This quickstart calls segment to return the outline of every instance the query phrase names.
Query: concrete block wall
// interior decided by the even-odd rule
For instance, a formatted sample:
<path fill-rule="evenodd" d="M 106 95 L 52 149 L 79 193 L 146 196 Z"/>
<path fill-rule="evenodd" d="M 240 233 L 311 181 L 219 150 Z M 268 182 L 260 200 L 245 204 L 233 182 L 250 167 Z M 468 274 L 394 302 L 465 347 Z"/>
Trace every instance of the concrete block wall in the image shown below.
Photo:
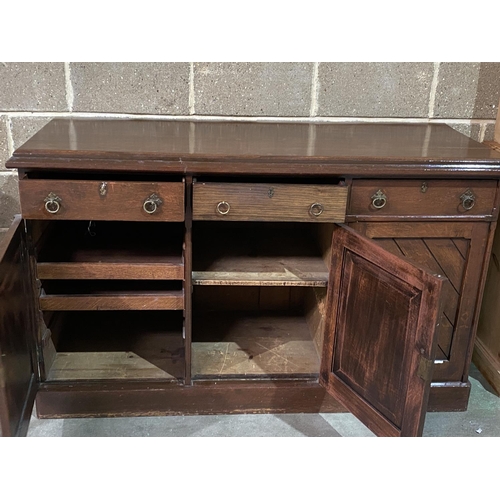
<path fill-rule="evenodd" d="M 52 118 L 68 116 L 164 119 L 238 119 L 296 121 L 436 122 L 445 123 L 478 141 L 492 140 L 500 93 L 500 63 L 191 63 L 0 63 L 0 228 L 8 227 L 14 214 L 19 211 L 16 173 L 5 170 L 4 163 L 15 150 Z"/>

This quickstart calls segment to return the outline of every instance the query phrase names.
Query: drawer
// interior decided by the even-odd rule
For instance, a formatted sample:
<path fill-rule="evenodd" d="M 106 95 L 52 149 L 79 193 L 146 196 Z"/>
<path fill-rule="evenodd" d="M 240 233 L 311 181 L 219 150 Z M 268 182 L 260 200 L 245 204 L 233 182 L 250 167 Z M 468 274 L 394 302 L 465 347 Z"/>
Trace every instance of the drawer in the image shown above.
<path fill-rule="evenodd" d="M 140 221 L 184 221 L 184 182 L 149 182 L 54 180 L 23 179 L 19 183 L 20 198 L 23 217 L 27 219 L 46 219 Z"/>
<path fill-rule="evenodd" d="M 348 215 L 387 216 L 482 216 L 491 215 L 494 208 L 497 182 L 493 180 L 478 181 L 458 180 L 382 180 L 354 180 L 351 189 L 351 194 Z"/>
<path fill-rule="evenodd" d="M 345 218 L 348 188 L 346 186 L 332 185 L 289 184 L 255 183 L 207 183 L 193 183 L 193 220 L 281 221 L 316 222 L 343 222 Z"/>

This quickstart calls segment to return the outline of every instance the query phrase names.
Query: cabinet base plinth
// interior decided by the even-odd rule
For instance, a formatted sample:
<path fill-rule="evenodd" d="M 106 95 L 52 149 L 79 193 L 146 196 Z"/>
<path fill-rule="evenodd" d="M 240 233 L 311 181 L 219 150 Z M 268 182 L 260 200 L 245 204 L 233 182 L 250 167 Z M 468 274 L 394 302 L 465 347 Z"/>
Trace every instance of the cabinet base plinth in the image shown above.
<path fill-rule="evenodd" d="M 36 398 L 37 414 L 39 418 L 113 417 L 180 415 L 239 414 L 250 413 L 339 413 L 347 411 L 340 403 L 326 393 L 324 389 L 316 382 L 290 381 L 256 382 L 199 382 L 192 386 L 185 386 L 172 383 L 112 383 L 92 384 L 88 383 L 62 384 L 42 384 Z M 428 411 L 466 411 L 471 385 L 467 383 L 441 383 L 432 385 Z"/>
<path fill-rule="evenodd" d="M 430 393 L 427 411 L 430 412 L 451 412 L 466 411 L 468 404 L 470 394 L 471 386 L 470 382 L 440 382 L 438 383 L 432 383 Z"/>

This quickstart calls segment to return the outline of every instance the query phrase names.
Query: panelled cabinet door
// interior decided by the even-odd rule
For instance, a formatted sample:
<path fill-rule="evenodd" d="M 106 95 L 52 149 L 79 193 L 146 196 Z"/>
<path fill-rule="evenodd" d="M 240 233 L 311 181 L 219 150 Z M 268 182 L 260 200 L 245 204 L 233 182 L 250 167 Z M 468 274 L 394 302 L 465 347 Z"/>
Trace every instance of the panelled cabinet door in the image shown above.
<path fill-rule="evenodd" d="M 445 278 L 423 270 L 379 247 L 376 243 L 345 226 L 336 226 L 333 235 L 324 347 L 321 366 L 320 383 L 350 411 L 378 436 L 417 436 L 422 434 L 435 352 L 436 325 L 440 314 L 441 289 Z"/>
<path fill-rule="evenodd" d="M 36 387 L 34 364 L 35 360 L 35 337 L 33 317 L 34 310 L 27 258 L 24 241 L 24 225 L 20 217 L 16 217 L 12 226 L 0 242 L 0 428 L 1 436 L 17 436 L 26 434 L 33 403 Z"/>

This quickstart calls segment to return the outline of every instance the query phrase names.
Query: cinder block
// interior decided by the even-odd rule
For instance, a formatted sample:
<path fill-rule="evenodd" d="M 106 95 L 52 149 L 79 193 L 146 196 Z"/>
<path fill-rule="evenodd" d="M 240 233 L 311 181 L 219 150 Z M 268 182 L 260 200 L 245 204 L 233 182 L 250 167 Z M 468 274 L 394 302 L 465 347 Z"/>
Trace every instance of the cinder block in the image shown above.
<path fill-rule="evenodd" d="M 495 136 L 495 124 L 487 124 L 484 138 L 484 141 L 494 141 L 495 139 L 494 134 Z"/>
<path fill-rule="evenodd" d="M 500 96 L 500 63 L 481 63 L 479 74 L 477 89 L 477 94 L 474 107 L 473 118 L 479 118 L 494 119 L 497 117 L 498 107 Z"/>
<path fill-rule="evenodd" d="M 73 111 L 94 112 L 119 112 L 137 114 L 151 114 L 184 115 L 189 113 L 189 63 L 71 63 L 71 78 L 74 96 Z"/>
<path fill-rule="evenodd" d="M 20 213 L 19 197 L 18 188 L 17 174 L 8 172 L 10 173 L 6 173 L 0 174 L 0 227 L 5 228 L 9 227 L 15 214 Z"/>
<path fill-rule="evenodd" d="M 474 111 L 480 68 L 480 63 L 441 63 L 439 69 L 438 83 L 436 93 L 434 105 L 434 116 L 441 118 L 472 118 L 474 115 Z"/>
<path fill-rule="evenodd" d="M 7 133 L 8 135 L 7 129 L 8 125 L 7 121 L 7 117 L 0 115 L 0 170 L 3 170 L 5 167 L 5 161 L 9 158 L 8 149 L 8 138 Z"/>
<path fill-rule="evenodd" d="M 263 116 L 309 116 L 311 103 L 311 95 L 313 63 L 194 63 L 194 74 L 195 114 L 208 115 Z"/>
<path fill-rule="evenodd" d="M 434 72 L 434 63 L 319 63 L 319 74 L 318 116 L 359 117 L 428 117 L 430 89 Z"/>
<path fill-rule="evenodd" d="M 0 110 L 9 111 L 63 111 L 67 110 L 64 63 L 2 63 L 0 67 Z"/>

